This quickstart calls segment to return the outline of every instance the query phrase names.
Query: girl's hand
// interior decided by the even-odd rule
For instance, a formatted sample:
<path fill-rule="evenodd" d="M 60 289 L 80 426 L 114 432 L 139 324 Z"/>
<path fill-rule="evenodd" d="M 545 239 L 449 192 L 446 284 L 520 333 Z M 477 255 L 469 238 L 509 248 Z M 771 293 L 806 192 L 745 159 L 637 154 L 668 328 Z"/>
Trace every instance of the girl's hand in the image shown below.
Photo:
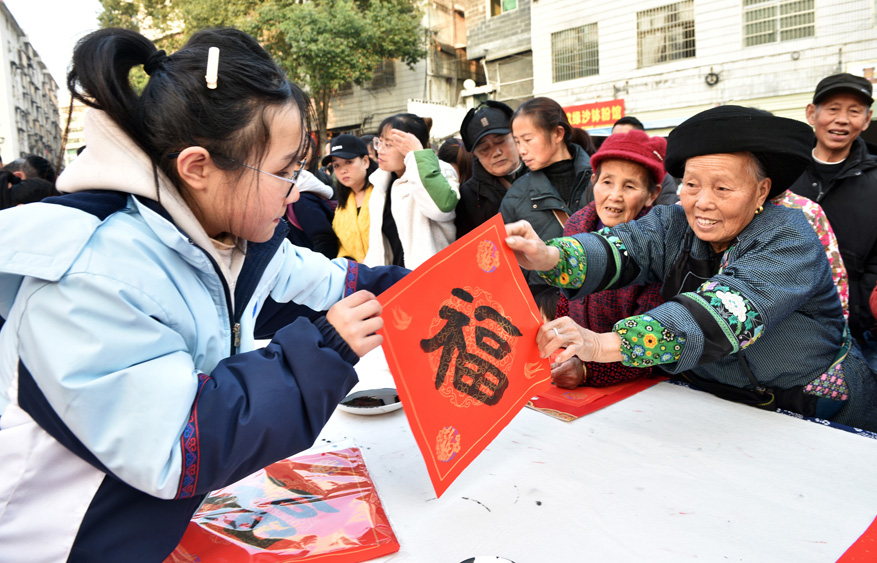
<path fill-rule="evenodd" d="M 410 133 L 395 129 L 392 129 L 390 133 L 390 140 L 393 146 L 397 148 L 403 156 L 407 155 L 411 151 L 423 150 L 423 146 L 419 139 L 414 135 Z"/>
<path fill-rule="evenodd" d="M 561 255 L 557 248 L 547 246 L 536 233 L 528 221 L 523 220 L 505 225 L 507 233 L 506 244 L 513 250 L 520 267 L 530 270 L 545 271 L 551 270 L 558 264 Z"/>
<path fill-rule="evenodd" d="M 560 364 L 575 356 L 584 362 L 590 361 L 604 363 L 621 361 L 621 341 L 619 336 L 613 332 L 599 334 L 584 328 L 580 326 L 568 317 L 562 317 L 541 326 L 537 333 L 537 345 L 543 358 L 547 358 L 556 351 L 562 348 L 552 359 L 556 363 Z"/>
<path fill-rule="evenodd" d="M 382 343 L 382 336 L 374 333 L 383 326 L 383 320 L 380 316 L 382 308 L 372 292 L 361 290 L 333 304 L 325 316 L 327 320 L 357 355 L 361 357 Z"/>
<path fill-rule="evenodd" d="M 586 379 L 585 367 L 582 361 L 577 357 L 574 356 L 565 362 L 551 364 L 551 377 L 552 381 L 557 387 L 565 389 L 574 389 L 583 384 Z"/>

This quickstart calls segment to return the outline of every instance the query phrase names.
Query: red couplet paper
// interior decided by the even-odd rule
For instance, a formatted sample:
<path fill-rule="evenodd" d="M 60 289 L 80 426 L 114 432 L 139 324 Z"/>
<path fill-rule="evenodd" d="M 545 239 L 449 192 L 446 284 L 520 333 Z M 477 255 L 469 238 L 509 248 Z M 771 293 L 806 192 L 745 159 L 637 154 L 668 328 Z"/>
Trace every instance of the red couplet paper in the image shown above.
<path fill-rule="evenodd" d="M 860 537 L 844 554 L 836 563 L 872 563 L 877 560 L 877 519 L 875 519 L 866 531 Z"/>
<path fill-rule="evenodd" d="M 542 321 L 513 253 L 504 243 L 506 235 L 502 218 L 498 215 L 433 257 L 380 296 L 385 323 L 383 348 L 410 426 L 423 456 L 437 496 L 441 495 L 461 472 L 465 469 L 523 407 L 531 396 L 547 388 L 550 380 L 550 364 L 539 356 L 535 336 Z"/>
<path fill-rule="evenodd" d="M 356 563 L 396 552 L 400 548 L 371 480 L 359 448 L 348 448 L 341 450 L 301 455 L 278 462 L 208 496 L 190 523 L 181 542 L 165 563 L 209 562 L 214 563 L 277 563 L 305 560 L 309 562 Z"/>
<path fill-rule="evenodd" d="M 656 377 L 654 378 L 640 379 L 614 385 L 602 387 L 579 387 L 575 389 L 565 389 L 553 387 L 534 397 L 528 402 L 526 406 L 556 418 L 569 422 L 627 398 L 656 384 L 667 379 L 666 377 Z"/>

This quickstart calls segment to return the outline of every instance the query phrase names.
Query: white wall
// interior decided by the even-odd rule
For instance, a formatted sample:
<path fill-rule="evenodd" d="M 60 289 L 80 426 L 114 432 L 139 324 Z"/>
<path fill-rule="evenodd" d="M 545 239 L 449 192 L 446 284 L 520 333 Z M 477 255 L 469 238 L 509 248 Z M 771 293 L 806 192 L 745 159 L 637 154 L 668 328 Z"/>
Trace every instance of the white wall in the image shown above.
<path fill-rule="evenodd" d="M 852 71 L 855 62 L 877 59 L 877 32 L 874 0 L 816 0 L 816 36 L 752 47 L 743 47 L 743 1 L 694 0 L 696 57 L 637 69 L 636 12 L 672 4 L 666 0 L 601 2 L 566 0 L 542 0 L 533 4 L 531 32 L 534 62 L 534 96 L 550 96 L 565 105 L 621 98 L 625 100 L 627 114 L 654 119 L 675 116 L 685 117 L 716 104 L 725 103 L 756 105 L 783 115 L 803 119 L 803 108 L 820 78 L 836 72 Z M 600 75 L 552 84 L 551 33 L 594 22 L 598 23 Z M 705 76 L 711 71 L 720 75 L 720 83 L 711 87 L 705 84 Z"/>

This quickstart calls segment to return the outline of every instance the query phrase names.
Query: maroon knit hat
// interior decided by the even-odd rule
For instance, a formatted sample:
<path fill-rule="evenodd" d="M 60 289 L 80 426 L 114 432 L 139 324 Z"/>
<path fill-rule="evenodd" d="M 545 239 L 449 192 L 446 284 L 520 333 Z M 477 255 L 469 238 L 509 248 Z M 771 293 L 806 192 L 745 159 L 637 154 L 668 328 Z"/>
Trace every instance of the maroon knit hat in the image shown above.
<path fill-rule="evenodd" d="M 667 143 L 665 138 L 658 136 L 651 137 L 643 131 L 637 130 L 631 130 L 624 133 L 615 133 L 605 139 L 597 152 L 591 156 L 591 166 L 595 170 L 603 160 L 610 159 L 628 160 L 646 167 L 656 184 L 660 185 L 665 177 L 664 159 L 666 152 Z"/>

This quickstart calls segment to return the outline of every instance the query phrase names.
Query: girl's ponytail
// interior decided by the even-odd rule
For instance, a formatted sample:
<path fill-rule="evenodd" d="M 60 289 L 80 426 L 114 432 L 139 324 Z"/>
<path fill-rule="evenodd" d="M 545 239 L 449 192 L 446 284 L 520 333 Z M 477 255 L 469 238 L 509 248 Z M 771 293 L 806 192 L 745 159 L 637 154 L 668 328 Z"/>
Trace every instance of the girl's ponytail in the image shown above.
<path fill-rule="evenodd" d="M 88 35 L 78 42 L 73 52 L 73 65 L 67 76 L 67 86 L 73 96 L 88 106 L 104 111 L 115 122 L 149 155 L 152 151 L 143 135 L 143 128 L 138 118 L 138 95 L 131 86 L 129 75 L 132 68 L 144 64 L 151 54 L 157 50 L 152 42 L 137 32 L 120 28 L 106 28 Z"/>

